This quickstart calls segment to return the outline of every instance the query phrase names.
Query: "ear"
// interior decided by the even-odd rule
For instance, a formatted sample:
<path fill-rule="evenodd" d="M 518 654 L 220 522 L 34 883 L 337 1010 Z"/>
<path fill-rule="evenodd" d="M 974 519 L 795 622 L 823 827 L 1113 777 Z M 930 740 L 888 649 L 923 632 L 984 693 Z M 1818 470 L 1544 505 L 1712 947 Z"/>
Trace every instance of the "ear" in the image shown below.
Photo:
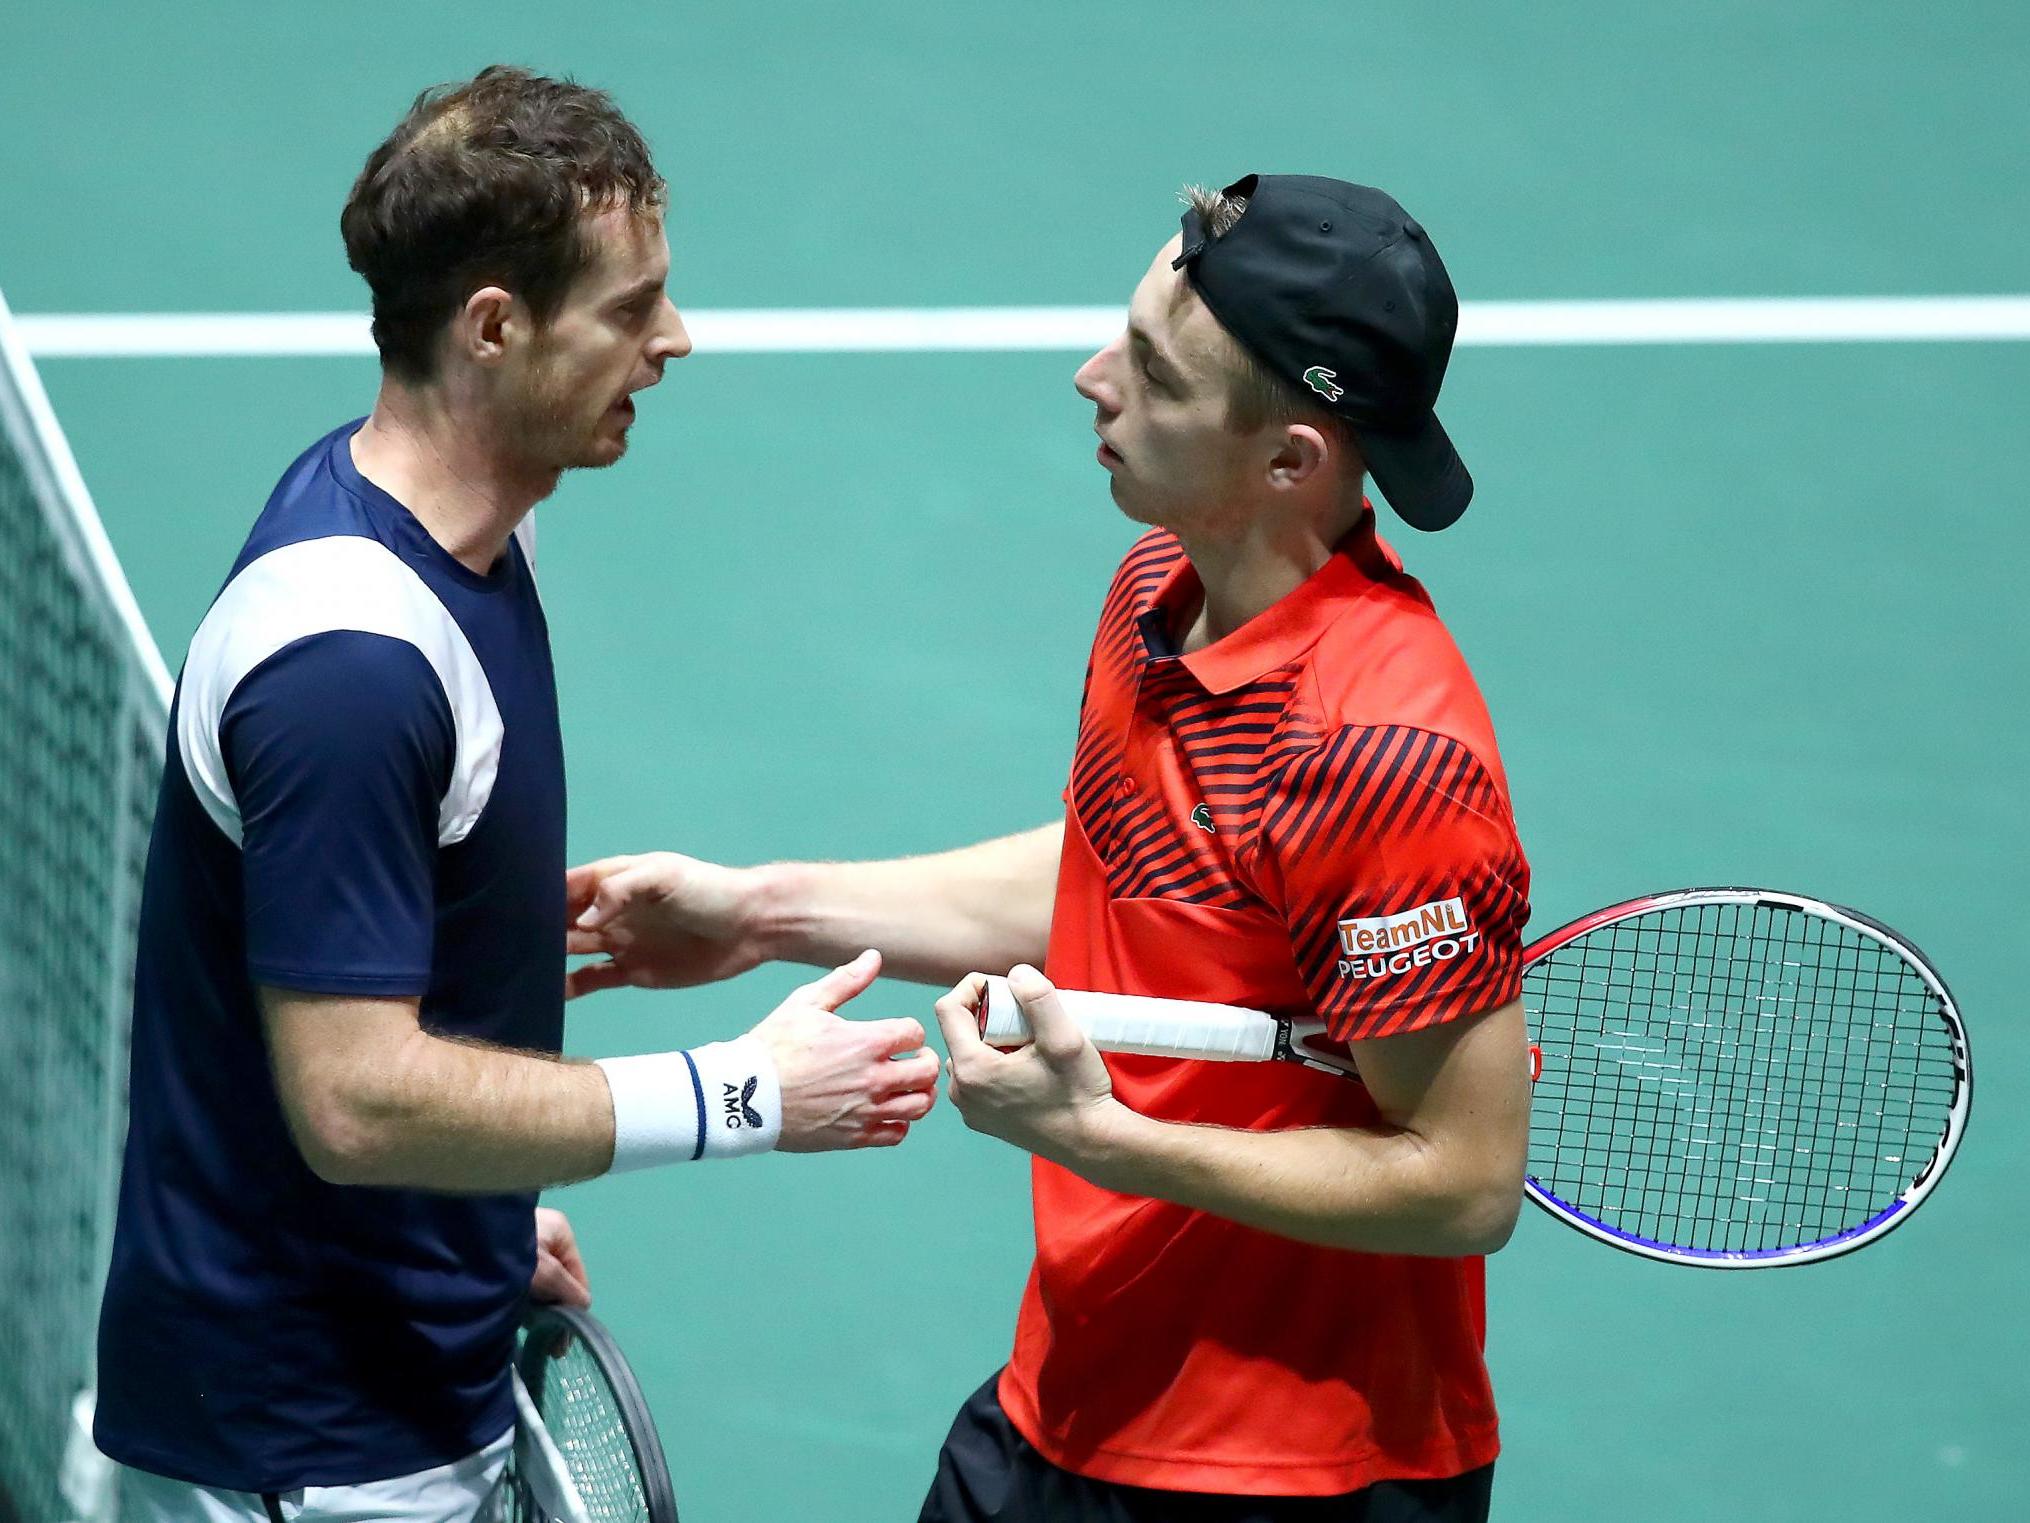
<path fill-rule="evenodd" d="M 507 333 L 519 317 L 514 299 L 507 291 L 497 286 L 488 286 L 473 292 L 464 305 L 454 326 L 454 342 L 472 362 L 485 366 L 499 365 L 507 355 Z"/>
<path fill-rule="evenodd" d="M 1283 490 L 1292 490 L 1318 479 L 1333 462 L 1337 447 L 1321 430 L 1304 423 L 1292 423 L 1284 426 L 1268 465 L 1268 481 L 1272 487 Z"/>

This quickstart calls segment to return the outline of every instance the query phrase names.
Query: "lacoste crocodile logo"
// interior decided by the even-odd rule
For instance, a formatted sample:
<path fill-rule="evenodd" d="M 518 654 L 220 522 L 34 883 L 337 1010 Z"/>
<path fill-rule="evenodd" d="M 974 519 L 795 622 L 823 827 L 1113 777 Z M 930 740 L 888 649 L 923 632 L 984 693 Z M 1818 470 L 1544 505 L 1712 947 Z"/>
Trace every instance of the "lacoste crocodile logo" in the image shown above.
<path fill-rule="evenodd" d="M 743 1087 L 737 1088 L 731 1081 L 724 1084 L 725 1125 L 730 1128 L 760 1128 L 763 1124 L 763 1118 L 751 1103 L 758 1084 L 758 1077 L 750 1077 Z"/>
<path fill-rule="evenodd" d="M 1336 370 L 1314 365 L 1303 372 L 1302 380 L 1329 402 L 1336 402 L 1344 393 L 1344 388 L 1336 384 Z"/>
<path fill-rule="evenodd" d="M 1203 803 L 1199 803 L 1191 812 L 1189 818 L 1191 824 L 1208 833 L 1214 833 L 1215 829 L 1209 807 Z"/>

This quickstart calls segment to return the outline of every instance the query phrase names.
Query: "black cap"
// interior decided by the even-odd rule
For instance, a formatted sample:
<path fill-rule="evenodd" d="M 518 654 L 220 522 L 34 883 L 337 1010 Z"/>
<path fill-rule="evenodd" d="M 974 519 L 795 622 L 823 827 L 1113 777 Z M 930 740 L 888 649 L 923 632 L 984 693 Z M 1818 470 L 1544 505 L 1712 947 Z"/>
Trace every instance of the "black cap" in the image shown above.
<path fill-rule="evenodd" d="M 1228 198 L 1246 197 L 1246 210 L 1227 233 L 1215 239 L 1195 209 L 1183 215 L 1183 248 L 1176 260 L 1217 320 L 1269 371 L 1316 396 L 1319 404 L 1350 423 L 1374 482 L 1400 517 L 1420 530 L 1440 530 L 1461 516 L 1472 497 L 1472 480 L 1433 411 L 1451 352 L 1459 315 L 1455 291 L 1429 236 L 1392 197 L 1377 189 L 1322 177 L 1249 175 L 1224 189 Z"/>

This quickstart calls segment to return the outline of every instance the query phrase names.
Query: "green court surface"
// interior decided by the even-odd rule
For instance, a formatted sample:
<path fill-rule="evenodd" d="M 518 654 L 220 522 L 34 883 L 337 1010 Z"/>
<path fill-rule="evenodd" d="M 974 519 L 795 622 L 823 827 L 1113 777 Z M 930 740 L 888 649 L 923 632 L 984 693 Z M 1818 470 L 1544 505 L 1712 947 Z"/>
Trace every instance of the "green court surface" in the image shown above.
<path fill-rule="evenodd" d="M 534 6 L 25 6 L 3 28 L 0 284 L 17 313 L 340 310 L 363 304 L 335 226 L 350 175 L 418 88 L 504 58 L 609 87 L 645 127 L 673 184 L 674 297 L 693 308 L 1120 303 L 1175 223 L 1177 186 L 1265 169 L 1337 174 L 1389 187 L 1432 229 L 1464 298 L 2016 294 L 2030 240 L 2030 21 L 2018 6 L 1552 4 L 1498 14 L 1322 4 L 927 7 L 875 3 L 569 12 Z M 1490 1353 L 1506 1427 L 1494 1515 L 1511 1520 L 2020 1518 L 2030 1486 L 2023 1240 L 2030 1045 L 2014 980 L 2030 906 L 2030 616 L 2025 613 L 2028 343 L 1462 348 L 1442 410 L 1480 486 L 1473 512 L 1444 537 L 1391 536 L 1447 615 L 1493 707 L 1535 876 L 1533 932 L 1635 892 L 1697 883 L 1764 882 L 1863 907 L 1905 931 L 1945 969 L 1970 1024 L 1978 1090 L 1966 1148 L 1926 1211 L 1879 1247 L 1818 1268 L 1747 1276 L 1671 1269 L 1619 1255 L 1531 1215 L 1490 1268 Z M 1068 354 L 699 355 L 648 394 L 624 462 L 568 481 L 539 519 L 571 770 L 573 857 L 663 846 L 730 861 L 923 851 L 1037 823 L 1059 806 L 1093 615 L 1131 530 L 1109 503 Z M 583 1237 L 599 1311 L 627 1345 L 658 1415 L 687 1520 L 910 1519 L 951 1412 L 1003 1357 L 1030 1246 L 1024 1162 L 939 1109 L 900 1151 L 639 1174 L 556 1193 Z M 275 475 L 314 437 L 371 405 L 371 359 L 49 359 L 42 374 L 172 670 Z M 776 968 L 694 994 L 609 994 L 572 1010 L 570 1048 L 591 1055 L 686 1044 L 743 1030 L 804 974 Z M 929 991 L 884 981 L 854 1011 L 929 1016 Z"/>

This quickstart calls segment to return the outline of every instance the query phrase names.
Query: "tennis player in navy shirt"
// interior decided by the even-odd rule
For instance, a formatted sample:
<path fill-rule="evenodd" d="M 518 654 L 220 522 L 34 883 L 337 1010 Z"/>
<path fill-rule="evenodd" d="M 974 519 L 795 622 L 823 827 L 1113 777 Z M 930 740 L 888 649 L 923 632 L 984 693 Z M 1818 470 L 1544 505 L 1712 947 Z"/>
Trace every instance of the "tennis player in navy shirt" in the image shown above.
<path fill-rule="evenodd" d="M 193 640 L 178 685 L 143 898 L 133 1031 L 131 1120 L 100 1337 L 97 1441 L 121 1465 L 125 1523 L 173 1519 L 473 1519 L 486 1507 L 511 1443 L 513 1330 L 528 1296 L 583 1301 L 589 1293 L 567 1222 L 534 1206 L 541 1187 L 625 1168 L 755 1152 L 894 1144 L 930 1107 L 937 1068 L 915 1020 L 848 1022 L 834 1012 L 878 974 L 871 952 L 807 985 L 739 1040 L 592 1064 L 560 1061 L 566 913 L 564 754 L 529 511 L 569 468 L 610 465 L 624 453 L 637 393 L 691 346 L 666 290 L 665 189 L 635 128 L 597 91 L 500 68 L 422 97 L 362 171 L 341 219 L 349 257 L 371 286 L 384 380 L 372 414 L 318 440 L 285 472 Z"/>

